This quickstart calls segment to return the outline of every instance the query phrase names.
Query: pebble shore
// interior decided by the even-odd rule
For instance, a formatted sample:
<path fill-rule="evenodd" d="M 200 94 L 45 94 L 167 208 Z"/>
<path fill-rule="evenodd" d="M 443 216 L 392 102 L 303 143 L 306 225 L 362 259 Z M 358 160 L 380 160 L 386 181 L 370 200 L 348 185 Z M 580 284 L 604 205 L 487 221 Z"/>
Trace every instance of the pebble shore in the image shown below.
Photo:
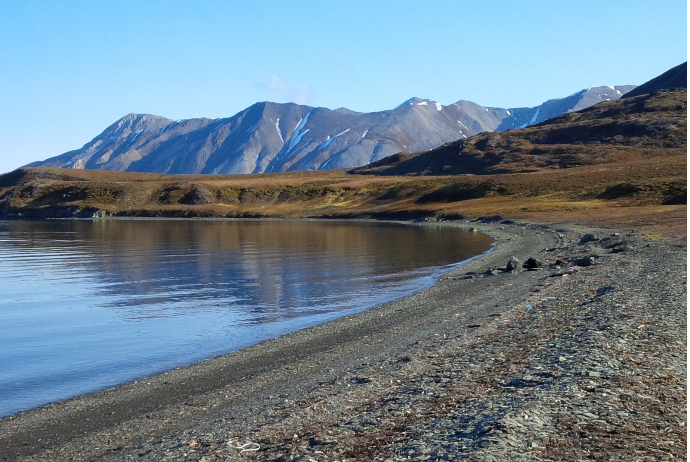
<path fill-rule="evenodd" d="M 495 251 L 443 275 L 433 287 L 388 304 L 220 357 L 144 380 L 0 420 L 0 461 L 245 461 L 397 461 L 420 460 L 533 461 L 623 460 L 628 461 L 685 460 L 687 448 L 687 250 L 685 240 L 635 232 L 590 229 L 567 224 L 496 223 L 429 224 L 424 226 L 471 226 L 499 238 Z M 514 266 L 512 256 L 528 267 Z"/>

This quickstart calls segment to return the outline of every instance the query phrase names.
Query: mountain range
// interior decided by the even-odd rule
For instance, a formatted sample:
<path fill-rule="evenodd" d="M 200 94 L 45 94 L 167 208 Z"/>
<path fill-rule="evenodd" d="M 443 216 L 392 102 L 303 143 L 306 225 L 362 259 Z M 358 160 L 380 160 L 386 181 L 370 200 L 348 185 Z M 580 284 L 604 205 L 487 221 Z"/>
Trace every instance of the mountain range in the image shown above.
<path fill-rule="evenodd" d="M 369 113 L 361 113 L 342 108 L 333 110 L 290 103 L 282 104 L 267 102 L 257 103 L 231 117 L 219 119 L 198 118 L 177 121 L 151 114 L 130 114 L 117 121 L 81 148 L 43 161 L 31 163 L 27 167 L 50 167 L 181 174 L 242 174 L 333 169 L 359 167 L 395 154 L 426 151 L 449 142 L 467 138 L 482 132 L 504 131 L 530 126 L 559 115 L 583 109 L 605 100 L 616 100 L 636 87 L 632 85 L 594 87 L 582 90 L 564 98 L 549 100 L 536 107 L 507 109 L 482 106 L 465 100 L 446 106 L 428 99 L 411 98 L 392 110 Z"/>
<path fill-rule="evenodd" d="M 641 85 L 645 93 L 603 102 L 576 112 L 565 113 L 524 128 L 483 133 L 449 142 L 427 151 L 397 153 L 359 168 L 286 173 L 279 175 L 229 175 L 141 173 L 90 169 L 24 168 L 0 176 L 0 217 L 52 218 L 57 217 L 105 218 L 110 217 L 219 217 L 228 218 L 291 217 L 444 218 L 492 216 L 497 214 L 523 217 L 533 213 L 559 221 L 565 213 L 575 211 L 575 216 L 620 216 L 620 209 L 635 206 L 653 207 L 645 213 L 668 213 L 659 207 L 687 204 L 687 89 L 685 63 L 679 68 Z M 286 151 L 297 150 L 311 132 L 309 111 L 291 134 L 285 137 Z M 415 99 L 392 111 L 430 109 L 442 114 L 430 101 Z M 674 209 L 673 221 L 685 229 L 685 212 Z M 156 131 L 166 133 L 170 124 L 164 121 Z M 636 210 L 627 216 L 639 223 Z M 536 108 L 527 121 L 538 119 Z M 282 126 L 276 119 L 272 127 L 275 131 Z M 343 109 L 334 112 L 350 114 Z"/>

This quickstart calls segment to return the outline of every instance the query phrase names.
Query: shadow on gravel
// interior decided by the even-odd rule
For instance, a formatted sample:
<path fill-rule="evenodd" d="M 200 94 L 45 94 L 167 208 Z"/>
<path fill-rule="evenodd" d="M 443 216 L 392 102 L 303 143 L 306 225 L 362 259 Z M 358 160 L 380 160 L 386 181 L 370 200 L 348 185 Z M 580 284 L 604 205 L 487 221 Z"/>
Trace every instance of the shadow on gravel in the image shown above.
<path fill-rule="evenodd" d="M 502 387 L 505 388 L 514 388 L 518 389 L 534 387 L 543 387 L 553 382 L 554 378 L 553 374 L 546 373 L 542 373 L 533 378 L 515 378 L 511 380 Z"/>
<path fill-rule="evenodd" d="M 491 415 L 482 417 L 476 416 L 477 417 L 463 416 L 455 420 L 456 428 L 451 438 L 458 440 L 465 440 L 467 448 L 478 448 L 490 446 L 491 442 L 485 438 L 490 436 L 497 430 L 502 430 L 503 426 L 498 422 L 505 417 L 507 411 L 502 411 L 495 415 Z"/>
<path fill-rule="evenodd" d="M 609 293 L 614 291 L 616 289 L 612 286 L 608 285 L 607 286 L 603 286 L 597 289 L 597 298 L 600 298 Z"/>

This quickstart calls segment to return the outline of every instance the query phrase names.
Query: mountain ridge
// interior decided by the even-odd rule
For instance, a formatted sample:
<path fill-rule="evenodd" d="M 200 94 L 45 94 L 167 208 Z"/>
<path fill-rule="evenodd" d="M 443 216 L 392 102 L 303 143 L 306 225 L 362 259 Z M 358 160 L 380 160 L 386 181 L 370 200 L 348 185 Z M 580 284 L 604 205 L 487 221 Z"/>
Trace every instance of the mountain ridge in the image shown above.
<path fill-rule="evenodd" d="M 607 99 L 617 99 L 635 86 L 595 87 L 582 90 L 564 98 L 552 99 L 532 108 L 502 108 L 486 107 L 464 100 L 445 106 L 430 99 L 412 98 L 393 109 L 369 113 L 361 113 L 344 108 L 334 110 L 288 103 L 258 102 L 230 117 L 217 119 L 200 118 L 176 120 L 150 114 L 129 114 L 115 122 L 81 148 L 41 161 L 30 163 L 25 167 L 46 166 L 81 169 L 95 169 L 163 173 L 241 174 L 347 168 L 362 166 L 396 153 L 425 151 L 455 140 L 467 138 L 482 132 L 500 131 L 532 125 L 559 114 L 576 110 Z"/>

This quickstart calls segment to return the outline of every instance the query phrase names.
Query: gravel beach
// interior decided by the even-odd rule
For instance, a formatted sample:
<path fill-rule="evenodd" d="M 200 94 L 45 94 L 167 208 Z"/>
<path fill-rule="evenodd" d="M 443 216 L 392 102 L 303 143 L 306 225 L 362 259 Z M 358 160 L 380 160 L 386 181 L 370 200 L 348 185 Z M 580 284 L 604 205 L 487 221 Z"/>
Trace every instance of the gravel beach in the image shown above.
<path fill-rule="evenodd" d="M 288 461 L 517 460 L 616 460 L 635 461 L 686 460 L 687 342 L 687 252 L 685 239 L 631 231 L 599 230 L 564 224 L 501 223 L 448 223 L 427 225 L 473 227 L 499 238 L 495 251 L 443 275 L 434 286 L 388 304 L 181 369 L 0 420 L 0 461 L 223 461 L 246 460 Z M 512 272 L 505 269 L 512 256 L 518 258 Z"/>

